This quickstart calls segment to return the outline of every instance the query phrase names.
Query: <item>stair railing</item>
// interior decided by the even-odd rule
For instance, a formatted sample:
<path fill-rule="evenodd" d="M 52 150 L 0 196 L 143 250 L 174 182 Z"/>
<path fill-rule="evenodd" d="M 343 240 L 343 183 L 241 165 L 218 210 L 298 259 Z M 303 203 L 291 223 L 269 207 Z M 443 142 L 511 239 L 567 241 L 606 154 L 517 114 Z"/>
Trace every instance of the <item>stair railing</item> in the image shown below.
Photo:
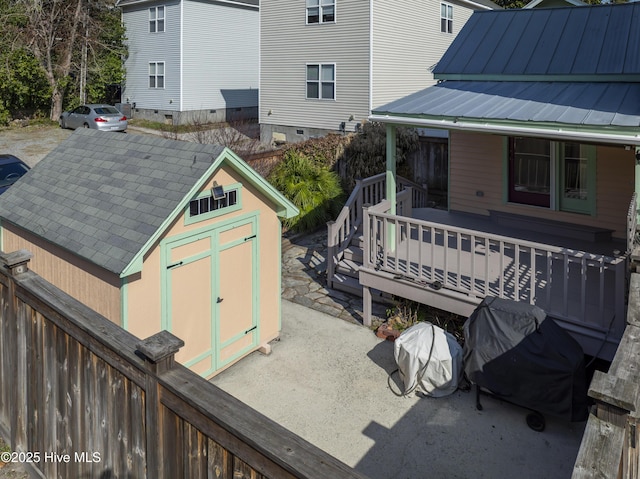
<path fill-rule="evenodd" d="M 342 260 L 344 253 L 362 222 L 362 210 L 364 204 L 375 205 L 386 198 L 386 172 L 368 178 L 356 180 L 356 184 L 350 196 L 335 221 L 328 221 L 327 226 L 328 230 L 327 253 L 327 285 L 332 288 L 336 265 Z M 406 188 L 411 188 L 412 206 L 417 207 L 427 206 L 427 192 L 425 188 L 405 178 L 397 176 L 397 190 L 400 191 Z"/>

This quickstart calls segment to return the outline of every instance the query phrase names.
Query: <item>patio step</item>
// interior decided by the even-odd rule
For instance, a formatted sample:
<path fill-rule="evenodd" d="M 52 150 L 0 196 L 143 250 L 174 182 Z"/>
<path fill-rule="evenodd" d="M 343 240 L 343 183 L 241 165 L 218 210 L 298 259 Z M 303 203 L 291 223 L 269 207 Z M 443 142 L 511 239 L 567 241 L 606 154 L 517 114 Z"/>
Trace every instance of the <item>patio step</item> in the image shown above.
<path fill-rule="evenodd" d="M 359 279 L 336 272 L 334 276 L 332 288 L 336 290 L 348 293 L 362 298 L 362 287 L 359 282 Z M 386 304 L 390 304 L 392 300 L 392 296 L 372 288 L 371 290 L 372 300 L 377 303 Z"/>
<path fill-rule="evenodd" d="M 530 231 L 548 235 L 552 235 L 592 242 L 611 242 L 613 230 L 596 227 L 563 222 L 544 218 L 539 218 L 492 210 L 490 210 L 490 218 L 498 225 Z"/>
<path fill-rule="evenodd" d="M 344 251 L 344 258 L 352 261 L 361 265 L 363 262 L 363 249 L 353 245 L 348 247 Z"/>
<path fill-rule="evenodd" d="M 357 279 L 359 274 L 359 270 L 362 265 L 361 264 L 349 259 L 344 259 L 336 264 L 335 271 L 338 273 L 345 274 L 343 275 L 351 277 Z"/>

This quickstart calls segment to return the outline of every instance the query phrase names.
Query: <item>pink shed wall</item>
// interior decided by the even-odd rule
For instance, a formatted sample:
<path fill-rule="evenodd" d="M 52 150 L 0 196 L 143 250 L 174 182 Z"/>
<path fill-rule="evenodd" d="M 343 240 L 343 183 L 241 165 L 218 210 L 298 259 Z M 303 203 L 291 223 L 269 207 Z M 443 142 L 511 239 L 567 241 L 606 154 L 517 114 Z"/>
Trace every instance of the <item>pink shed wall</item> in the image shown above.
<path fill-rule="evenodd" d="M 39 275 L 68 294 L 77 299 L 116 324 L 121 325 L 120 279 L 117 275 L 97 266 L 10 223 L 2 223 L 2 249 L 6 252 L 10 252 L 20 249 L 25 249 L 34 254 L 28 267 Z"/>
<path fill-rule="evenodd" d="M 626 215 L 631 197 L 634 191 L 634 150 L 627 151 L 621 146 L 598 145 L 596 149 L 596 216 L 550 210 L 550 209 L 503 202 L 503 186 L 504 136 L 456 131 L 450 131 L 450 146 L 449 151 L 450 165 L 449 210 L 487 215 L 493 210 L 610 229 L 614 230 L 614 237 L 625 238 Z M 477 196 L 476 191 L 482 191 L 483 196 Z"/>
<path fill-rule="evenodd" d="M 270 201 L 249 184 L 245 179 L 231 168 L 223 164 L 200 191 L 209 191 L 214 181 L 223 186 L 242 182 L 242 208 L 206 221 L 185 225 L 184 213 L 178 217 L 163 236 L 144 258 L 142 272 L 129 279 L 127 286 L 127 330 L 142 338 L 149 336 L 161 330 L 162 312 L 160 261 L 161 255 L 160 244 L 162 240 L 185 233 L 200 230 L 206 226 L 258 211 L 259 251 L 259 270 L 260 274 L 258 282 L 260 303 L 258 317 L 260 334 L 259 345 L 268 342 L 279 335 L 280 327 L 280 258 L 281 224 Z M 189 348 L 189 338 L 181 338 L 186 342 L 185 348 Z M 227 272 L 232 275 L 233 271 Z"/>

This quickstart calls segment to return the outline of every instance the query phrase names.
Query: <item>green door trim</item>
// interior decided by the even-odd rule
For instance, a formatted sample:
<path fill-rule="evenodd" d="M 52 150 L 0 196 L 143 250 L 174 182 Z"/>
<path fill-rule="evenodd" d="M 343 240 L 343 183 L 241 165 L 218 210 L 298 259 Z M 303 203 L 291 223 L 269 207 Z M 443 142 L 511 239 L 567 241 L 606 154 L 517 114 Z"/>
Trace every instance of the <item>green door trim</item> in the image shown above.
<path fill-rule="evenodd" d="M 212 359 L 211 369 L 202 374 L 206 376 L 211 374 L 255 347 L 260 336 L 260 325 L 258 320 L 260 264 L 259 251 L 260 234 L 259 229 L 259 222 L 260 210 L 222 220 L 195 230 L 182 233 L 162 240 L 160 246 L 161 329 L 172 332 L 172 320 L 171 316 L 172 306 L 171 290 L 169 270 L 170 262 L 170 252 L 174 248 L 210 237 L 210 249 L 206 252 L 202 252 L 183 259 L 175 267 L 183 266 L 209 256 L 212 258 L 210 274 L 211 288 L 211 316 L 212 328 L 211 347 L 209 351 L 200 355 L 184 364 L 187 368 L 211 355 Z M 245 239 L 236 240 L 220 245 L 219 240 L 219 234 L 247 224 L 251 224 L 251 234 L 253 262 L 252 273 L 253 290 L 252 295 L 252 326 L 256 327 L 251 330 L 252 338 L 251 346 L 235 354 L 223 362 L 220 357 L 220 351 L 229 341 L 223 345 L 219 344 L 219 306 L 214 302 L 222 279 L 218 260 L 221 251 L 245 242 Z"/>

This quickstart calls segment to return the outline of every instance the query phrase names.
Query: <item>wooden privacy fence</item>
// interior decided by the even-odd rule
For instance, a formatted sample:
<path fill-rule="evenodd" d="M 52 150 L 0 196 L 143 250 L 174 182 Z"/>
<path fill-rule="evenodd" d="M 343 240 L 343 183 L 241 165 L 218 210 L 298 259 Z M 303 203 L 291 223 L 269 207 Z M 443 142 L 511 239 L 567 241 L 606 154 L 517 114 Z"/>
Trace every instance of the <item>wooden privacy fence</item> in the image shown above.
<path fill-rule="evenodd" d="M 634 273 L 631 276 L 626 328 L 613 361 L 607 373 L 596 371 L 589 389 L 589 396 L 595 400 L 595 405 L 591 410 L 573 472 L 572 479 L 590 479 L 605 478 L 636 479 L 640 477 L 640 438 L 638 431 L 640 412 L 640 274 Z"/>
<path fill-rule="evenodd" d="M 174 356 L 184 342 L 165 331 L 142 341 L 70 297 L 28 269 L 29 253 L 22 250 L 0 256 L 0 429 L 10 440 L 14 459 L 24 463 L 36 475 L 48 478 L 95 478 L 99 477 L 156 478 L 253 478 L 342 478 L 365 477 L 242 403 L 174 361 Z"/>

